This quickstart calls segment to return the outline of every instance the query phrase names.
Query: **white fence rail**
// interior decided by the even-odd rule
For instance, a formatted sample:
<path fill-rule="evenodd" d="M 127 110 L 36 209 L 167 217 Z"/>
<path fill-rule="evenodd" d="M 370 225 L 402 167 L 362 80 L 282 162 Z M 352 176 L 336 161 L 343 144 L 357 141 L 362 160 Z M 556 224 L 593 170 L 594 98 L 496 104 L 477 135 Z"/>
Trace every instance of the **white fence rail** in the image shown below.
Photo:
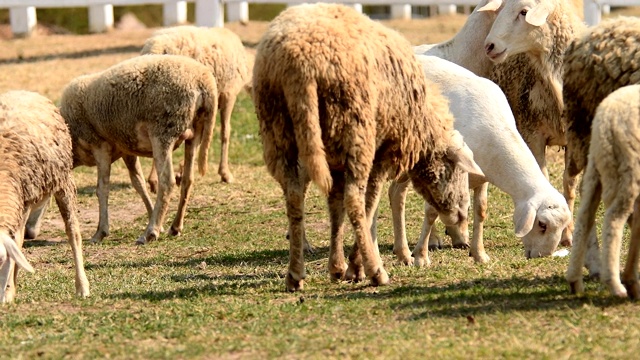
<path fill-rule="evenodd" d="M 248 3 L 286 3 L 290 6 L 311 1 L 309 0 L 157 0 L 0 0 L 0 9 L 9 9 L 11 27 L 14 35 L 20 36 L 29 35 L 37 24 L 36 8 L 87 7 L 89 14 L 89 31 L 94 32 L 102 32 L 110 29 L 114 26 L 113 6 L 163 4 L 163 22 L 165 26 L 183 23 L 187 21 L 187 2 L 195 2 L 195 22 L 197 26 L 223 27 L 225 6 L 227 11 L 227 20 L 232 21 L 247 21 L 249 16 Z M 375 5 L 391 5 L 391 18 L 411 18 L 411 5 L 420 6 L 435 6 L 440 13 L 454 13 L 457 5 L 468 6 L 475 6 L 479 0 L 322 0 L 326 2 L 338 2 L 350 5 L 362 12 L 362 4 Z M 601 18 L 602 11 L 610 6 L 629 6 L 640 5 L 640 0 L 584 0 L 584 19 L 590 25 L 597 24 Z"/>

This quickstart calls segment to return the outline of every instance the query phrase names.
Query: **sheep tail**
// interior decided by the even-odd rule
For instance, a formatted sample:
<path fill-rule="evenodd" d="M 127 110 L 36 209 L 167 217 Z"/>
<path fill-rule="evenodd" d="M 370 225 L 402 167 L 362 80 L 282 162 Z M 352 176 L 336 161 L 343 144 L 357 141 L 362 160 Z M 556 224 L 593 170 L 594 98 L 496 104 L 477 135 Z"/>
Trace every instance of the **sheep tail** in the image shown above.
<path fill-rule="evenodd" d="M 34 269 L 29 263 L 24 255 L 13 239 L 4 231 L 0 231 L 0 250 L 0 255 L 5 252 L 9 259 L 14 260 L 18 266 L 27 271 L 33 273 Z"/>
<path fill-rule="evenodd" d="M 202 106 L 199 111 L 200 120 L 204 126 L 200 127 L 202 133 L 195 135 L 200 137 L 198 156 L 198 169 L 200 174 L 204 176 L 206 173 L 208 165 L 208 153 L 210 145 L 212 141 L 218 106 L 217 88 L 214 81 L 213 89 L 209 88 L 202 89 L 201 93 L 202 99 Z M 212 75 L 210 79 L 214 79 Z"/>
<path fill-rule="evenodd" d="M 293 122 L 294 131 L 299 153 L 299 158 L 313 182 L 317 185 L 326 196 L 332 188 L 332 179 L 324 148 L 322 137 L 322 131 L 320 124 L 317 84 L 315 80 L 306 81 L 306 86 L 302 89 L 302 96 L 296 97 L 296 101 L 287 101 Z M 288 96 L 288 100 L 294 98 Z"/>

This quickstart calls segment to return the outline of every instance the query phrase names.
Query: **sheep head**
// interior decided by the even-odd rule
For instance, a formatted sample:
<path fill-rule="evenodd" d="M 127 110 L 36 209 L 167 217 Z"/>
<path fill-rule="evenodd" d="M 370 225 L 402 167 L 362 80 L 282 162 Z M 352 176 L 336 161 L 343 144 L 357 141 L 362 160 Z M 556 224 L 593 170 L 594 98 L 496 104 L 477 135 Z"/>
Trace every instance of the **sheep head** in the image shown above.
<path fill-rule="evenodd" d="M 526 203 L 516 204 L 514 215 L 514 221 L 516 228 L 516 236 L 521 238 L 524 246 L 524 251 L 525 257 L 530 258 L 549 256 L 555 251 L 561 239 L 563 230 L 568 226 L 571 218 L 571 213 L 568 208 L 567 202 L 559 192 L 557 196 L 541 199 L 532 199 Z"/>
<path fill-rule="evenodd" d="M 550 42 L 548 19 L 556 8 L 556 0 L 516 0 L 503 3 L 491 29 L 485 40 L 485 48 L 487 56 L 495 63 L 503 62 L 508 56 L 520 53 L 540 54 L 545 52 Z M 501 0 L 494 0 L 484 6 L 490 8 L 495 7 L 495 3 Z"/>

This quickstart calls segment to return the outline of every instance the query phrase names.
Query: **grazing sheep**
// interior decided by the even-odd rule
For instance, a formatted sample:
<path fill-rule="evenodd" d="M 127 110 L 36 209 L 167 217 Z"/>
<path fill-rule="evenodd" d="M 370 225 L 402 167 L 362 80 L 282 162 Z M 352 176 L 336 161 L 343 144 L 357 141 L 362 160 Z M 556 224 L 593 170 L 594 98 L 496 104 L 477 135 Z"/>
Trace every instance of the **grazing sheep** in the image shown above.
<path fill-rule="evenodd" d="M 218 172 L 223 182 L 233 182 L 233 177 L 228 164 L 228 153 L 231 128 L 230 124 L 231 114 L 238 94 L 250 80 L 251 60 L 240 39 L 235 33 L 225 28 L 206 28 L 191 26 L 179 26 L 156 31 L 145 43 L 140 54 L 167 54 L 188 56 L 200 62 L 208 67 L 215 78 L 218 88 L 218 105 L 220 110 L 221 124 L 221 156 Z M 153 193 L 157 185 L 157 175 L 153 168 L 147 180 Z"/>
<path fill-rule="evenodd" d="M 469 184 L 474 191 L 474 222 L 470 253 L 477 262 L 489 261 L 482 242 L 483 222 L 486 217 L 486 203 L 487 181 L 509 194 L 513 199 L 515 207 L 514 220 L 517 236 L 522 238 L 527 258 L 551 255 L 559 243 L 561 233 L 570 220 L 571 215 L 563 197 L 547 180 L 536 165 L 532 154 L 518 133 L 508 102 L 499 87 L 487 79 L 479 77 L 457 65 L 434 56 L 416 55 L 422 65 L 427 79 L 439 85 L 444 96 L 448 98 L 451 112 L 454 116 L 454 128 L 461 133 L 474 155 L 474 159 L 484 173 L 484 178 L 470 177 Z M 405 263 L 411 263 L 411 254 L 408 249 L 405 232 L 404 215 L 404 201 L 407 185 L 394 182 L 389 190 L 394 222 L 394 253 Z M 428 265 L 424 241 L 431 231 L 435 213 L 426 202 L 423 229 L 413 254 L 415 265 Z M 462 237 L 456 227 L 450 227 L 454 240 Z"/>
<path fill-rule="evenodd" d="M 633 17 L 617 17 L 603 22 L 591 28 L 582 36 L 574 40 L 565 53 L 564 60 L 563 90 L 565 107 L 566 136 L 567 140 L 565 168 L 563 180 L 564 189 L 570 209 L 573 211 L 576 195 L 577 177 L 587 165 L 592 120 L 596 112 L 597 107 L 605 97 L 617 89 L 627 85 L 640 83 L 640 19 Z M 594 247 L 590 247 L 587 264 L 592 276 L 596 276 L 599 271 L 599 259 L 597 241 Z"/>
<path fill-rule="evenodd" d="M 76 294 L 83 297 L 89 296 L 89 284 L 84 270 L 82 250 L 82 239 L 76 212 L 76 189 L 72 174 L 72 143 L 68 128 L 55 105 L 48 99 L 36 93 L 24 91 L 11 91 L 0 95 L 0 151 L 3 155 L 0 167 L 0 303 L 12 302 L 15 296 L 18 271 L 13 262 L 30 273 L 34 271 L 20 250 L 23 243 L 25 223 L 32 208 L 41 206 L 53 195 L 57 203 L 64 222 L 67 236 L 72 249 L 75 268 L 75 278 Z"/>
<path fill-rule="evenodd" d="M 460 135 L 452 129 L 453 119 L 447 108 L 447 103 L 435 86 L 427 82 L 407 40 L 400 35 L 346 6 L 333 4 L 312 4 L 288 8 L 273 20 L 258 45 L 253 77 L 253 97 L 260 125 L 265 162 L 270 173 L 282 187 L 286 201 L 290 240 L 290 262 L 285 284 L 289 292 L 302 289 L 305 276 L 303 246 L 305 189 L 310 181 L 314 181 L 328 198 L 331 222 L 331 244 L 329 260 L 329 271 L 332 277 L 359 280 L 365 275 L 376 285 L 386 284 L 389 280 L 371 236 L 370 226 L 384 180 L 402 174 L 412 180 L 417 191 L 437 207 L 441 217 L 446 224 L 454 225 L 466 220 L 468 208 L 467 175 L 460 168 L 480 173 Z M 353 226 L 356 240 L 348 270 L 342 252 L 342 226 L 345 210 Z"/>
<path fill-rule="evenodd" d="M 603 246 L 600 278 L 614 296 L 636 299 L 640 298 L 640 285 L 638 281 L 638 259 L 640 248 L 640 221 L 637 216 L 633 216 L 631 237 L 626 266 L 621 281 L 619 272 L 621 243 L 624 225 L 633 213 L 640 214 L 640 146 L 640 85 L 630 85 L 618 89 L 605 98 L 597 108 L 592 127 L 587 166 L 582 185 L 582 198 L 576 221 L 573 250 L 566 276 L 573 293 L 583 293 L 582 269 L 588 245 L 588 238 L 595 239 L 594 221 L 601 197 L 606 208 L 602 226 L 602 240 Z"/>
<path fill-rule="evenodd" d="M 543 171 L 547 176 L 545 154 L 547 146 L 566 146 L 565 129 L 562 118 L 564 107 L 562 91 L 563 58 L 566 50 L 574 39 L 586 29 L 585 25 L 576 13 L 574 4 L 568 0 L 513 0 L 504 2 L 485 41 L 486 52 L 490 59 L 498 65 L 490 78 L 502 88 L 510 102 L 520 132 L 532 151 Z M 562 245 L 571 245 L 572 222 L 563 233 Z M 505 59 L 514 57 L 515 65 L 500 65 Z M 513 69 L 526 65 L 526 71 L 509 71 L 501 66 Z M 565 198 L 569 197 L 565 190 Z"/>
<path fill-rule="evenodd" d="M 147 230 L 136 242 L 142 244 L 156 239 L 161 231 L 175 181 L 171 156 L 174 148 L 185 141 L 185 166 L 178 210 L 170 229 L 170 235 L 179 235 L 182 231 L 186 206 L 190 196 L 194 170 L 195 154 L 198 150 L 198 165 L 201 176 L 206 173 L 208 147 L 212 138 L 218 97 L 216 82 L 208 68 L 191 58 L 171 55 L 147 55 L 126 60 L 102 72 L 76 78 L 64 89 L 60 106 L 61 112 L 70 129 L 73 141 L 73 166 L 98 166 L 98 184 L 97 191 L 100 209 L 100 218 L 97 230 L 91 241 L 100 241 L 109 234 L 108 213 L 109 172 L 111 163 L 122 157 L 128 169 L 133 186 L 142 197 L 150 218 Z M 144 184 L 138 156 L 152 157 L 158 166 L 160 180 L 156 204 L 152 206 Z"/>

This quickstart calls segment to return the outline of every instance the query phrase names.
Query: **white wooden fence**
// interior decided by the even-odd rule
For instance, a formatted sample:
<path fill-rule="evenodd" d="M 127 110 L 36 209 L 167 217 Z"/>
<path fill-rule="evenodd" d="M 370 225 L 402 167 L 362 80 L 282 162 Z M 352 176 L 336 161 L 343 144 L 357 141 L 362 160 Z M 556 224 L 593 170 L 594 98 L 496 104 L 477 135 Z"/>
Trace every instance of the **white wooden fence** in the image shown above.
<path fill-rule="evenodd" d="M 89 31 L 94 32 L 102 32 L 110 29 L 114 26 L 113 6 L 163 4 L 163 24 L 167 26 L 186 22 L 187 12 L 187 2 L 195 2 L 195 22 L 197 26 L 223 27 L 225 6 L 228 21 L 246 21 L 249 17 L 248 3 L 275 3 L 279 0 L 0 0 L 0 9 L 6 8 L 10 9 L 10 22 L 13 33 L 18 36 L 22 36 L 30 34 L 37 23 L 36 8 L 87 7 L 89 14 Z M 391 5 L 391 18 L 411 18 L 411 5 L 420 6 L 437 6 L 439 13 L 454 13 L 457 5 L 468 6 L 475 6 L 479 0 L 322 0 L 326 2 L 338 2 L 350 5 L 362 12 L 362 4 L 375 5 Z M 640 0 L 584 0 L 584 13 L 585 21 L 591 25 L 596 24 L 600 21 L 603 8 L 610 6 L 629 6 L 640 5 Z M 281 0 L 289 5 L 294 5 L 315 0 Z"/>

